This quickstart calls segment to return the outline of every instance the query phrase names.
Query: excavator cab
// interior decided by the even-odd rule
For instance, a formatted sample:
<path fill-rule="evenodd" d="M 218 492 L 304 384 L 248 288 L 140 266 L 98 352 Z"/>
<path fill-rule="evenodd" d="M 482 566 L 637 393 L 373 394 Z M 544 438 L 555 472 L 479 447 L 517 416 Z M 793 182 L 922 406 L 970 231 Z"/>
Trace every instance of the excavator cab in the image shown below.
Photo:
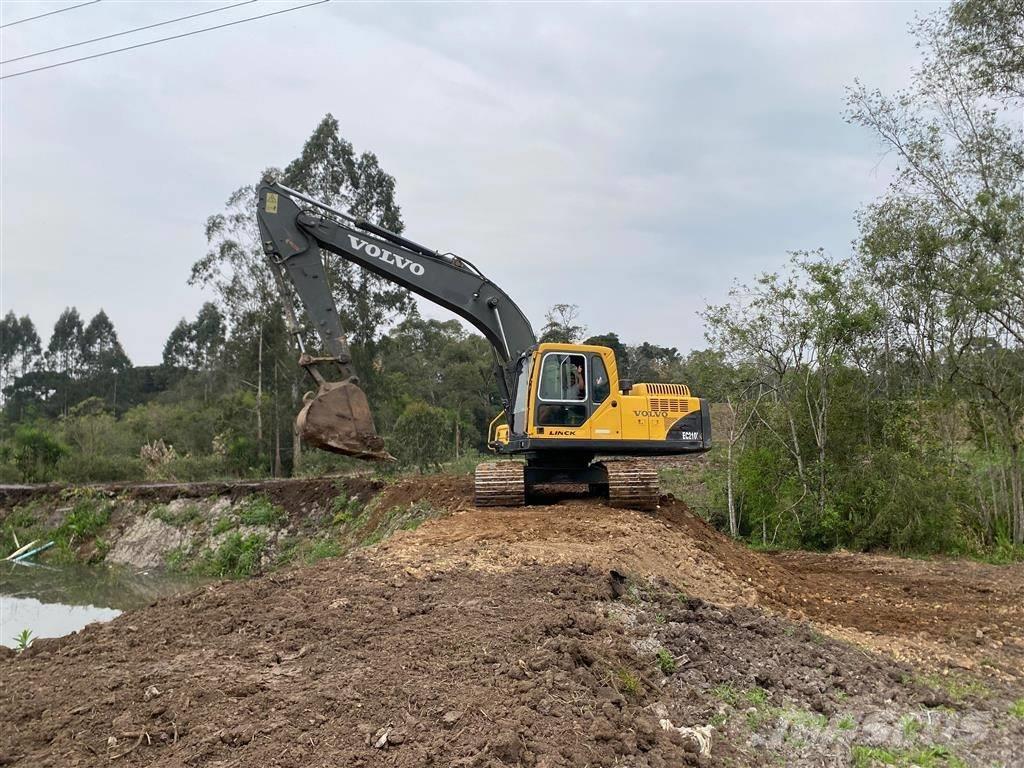
<path fill-rule="evenodd" d="M 619 377 L 616 358 L 612 349 L 595 345 L 542 343 L 522 356 L 517 364 L 510 423 L 498 424 L 504 412 L 492 422 L 489 446 L 496 453 L 537 455 L 557 451 L 562 459 L 573 454 L 589 459 L 596 455 L 653 456 L 704 452 L 711 446 L 711 424 L 707 401 L 692 395 L 687 385 L 662 383 L 634 383 Z"/>

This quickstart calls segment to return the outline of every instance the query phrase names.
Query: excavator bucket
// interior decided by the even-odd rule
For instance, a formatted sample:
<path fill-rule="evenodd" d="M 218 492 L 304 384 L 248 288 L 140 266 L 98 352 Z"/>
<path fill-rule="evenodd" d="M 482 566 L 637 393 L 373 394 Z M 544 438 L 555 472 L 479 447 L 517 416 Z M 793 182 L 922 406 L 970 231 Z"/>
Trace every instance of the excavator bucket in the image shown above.
<path fill-rule="evenodd" d="M 321 384 L 316 394 L 311 396 L 307 395 L 307 402 L 298 415 L 296 425 L 303 440 L 320 449 L 364 459 L 383 461 L 395 460 L 384 448 L 384 440 L 377 435 L 366 395 L 356 384 L 349 382 L 326 382 Z"/>

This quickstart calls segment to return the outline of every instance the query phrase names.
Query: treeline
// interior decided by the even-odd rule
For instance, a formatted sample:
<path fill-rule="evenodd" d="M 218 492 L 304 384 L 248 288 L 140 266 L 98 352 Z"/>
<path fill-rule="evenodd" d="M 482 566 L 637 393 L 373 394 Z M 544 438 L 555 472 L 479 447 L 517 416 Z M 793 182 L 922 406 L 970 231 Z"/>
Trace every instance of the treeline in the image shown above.
<path fill-rule="evenodd" d="M 718 508 L 728 529 L 769 545 L 889 547 L 921 551 L 1000 547 L 1024 543 L 1024 507 L 1021 446 L 1024 439 L 1024 138 L 1020 118 L 1024 104 L 1024 21 L 1019 2 L 965 0 L 917 22 L 914 32 L 924 59 L 907 90 L 890 96 L 857 83 L 849 92 L 847 119 L 873 132 L 899 165 L 888 193 L 858 214 L 860 234 L 850 257 L 832 260 L 819 251 L 794 254 L 788 269 L 735 287 L 728 304 L 705 311 L 708 337 L 728 364 L 727 411 Z"/>
<path fill-rule="evenodd" d="M 4 410 L 0 433 L 0 482 L 133 480 L 180 480 L 315 473 L 348 466 L 353 462 L 316 451 L 305 451 L 293 433 L 293 420 L 313 384 L 296 365 L 298 354 L 274 306 L 252 316 L 254 323 L 232 326 L 218 305 L 209 301 L 192 320 L 182 319 L 167 337 L 160 366 L 132 366 L 107 315 L 101 311 L 85 328 L 75 307 L 62 312 L 44 349 L 31 317 L 9 313 L 0 326 L 0 372 Z M 372 402 L 378 428 L 388 439 L 390 450 L 406 464 L 427 468 L 461 456 L 485 451 L 488 425 L 500 408 L 494 387 L 493 356 L 487 341 L 453 321 L 427 320 L 411 305 L 405 317 L 373 339 L 372 351 L 365 342 L 353 347 L 360 360 L 361 384 Z M 646 380 L 665 381 L 684 377 L 685 360 L 676 349 L 645 343 L 628 347 L 613 332 L 585 340 L 614 347 L 625 372 Z M 572 323 L 578 308 L 560 304 L 549 312 L 544 341 L 579 341 L 585 329 Z"/>

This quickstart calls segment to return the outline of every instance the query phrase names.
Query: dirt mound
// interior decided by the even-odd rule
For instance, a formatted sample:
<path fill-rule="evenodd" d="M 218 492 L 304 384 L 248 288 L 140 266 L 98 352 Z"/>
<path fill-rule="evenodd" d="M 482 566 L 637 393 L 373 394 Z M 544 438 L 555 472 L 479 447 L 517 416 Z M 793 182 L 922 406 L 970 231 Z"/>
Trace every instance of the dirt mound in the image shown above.
<path fill-rule="evenodd" d="M 1018 597 L 1024 590 L 1024 565 L 998 567 L 962 561 L 928 561 L 872 555 L 793 553 L 771 555 L 756 552 L 726 536 L 690 513 L 684 503 L 666 496 L 655 514 L 613 509 L 598 500 L 583 496 L 522 508 L 474 508 L 468 479 L 448 478 L 444 484 L 400 483 L 384 492 L 405 505 L 428 499 L 453 513 L 426 523 L 414 532 L 400 532 L 379 547 L 379 556 L 398 564 L 421 561 L 426 569 L 459 567 L 498 571 L 528 566 L 583 563 L 665 581 L 683 593 L 719 604 L 765 607 L 799 621 L 812 620 L 818 630 L 933 669 L 954 668 L 992 673 L 1009 680 L 1024 678 L 1024 605 Z"/>
<path fill-rule="evenodd" d="M 899 741 L 902 715 L 938 704 L 930 691 L 909 680 L 911 669 L 817 635 L 809 629 L 743 606 L 727 609 L 680 595 L 666 583 L 633 582 L 584 566 L 532 566 L 492 572 L 461 567 L 445 572 L 383 565 L 362 553 L 310 568 L 197 590 L 62 639 L 39 642 L 23 655 L 2 660 L 0 755 L 8 762 L 36 766 L 102 765 L 437 766 L 758 765 L 775 760 L 794 765 L 816 765 L 846 757 L 854 734 Z M 1001 730 L 974 731 L 969 739 L 945 736 L 962 755 L 1018 755 L 1024 740 L 1024 722 Z M 815 742 L 800 744 L 796 737 L 814 730 Z M 889 716 L 888 730 L 879 730 L 878 711 Z M 942 722 L 960 724 L 955 711 Z"/>
<path fill-rule="evenodd" d="M 513 579 L 471 571 L 419 580 L 361 557 L 332 562 L 332 568 L 204 589 L 66 639 L 40 642 L 20 659 L 6 661 L 1 710 L 4 723 L 3 755 L 34 765 L 98 764 L 117 757 L 124 764 L 199 765 L 208 763 L 287 765 L 537 765 L 611 764 L 620 755 L 648 752 L 679 765 L 689 758 L 681 742 L 642 711 L 643 696 L 626 697 L 612 686 L 615 670 L 636 665 L 635 654 L 618 625 L 604 619 L 593 607 L 612 597 L 608 576 L 584 569 L 541 569 L 521 572 Z"/>
<path fill-rule="evenodd" d="M 471 567 L 486 570 L 500 570 L 525 566 L 583 563 L 666 580 L 684 593 L 719 603 L 757 605 L 761 600 L 759 588 L 776 594 L 778 584 L 793 578 L 765 556 L 742 547 L 690 515 L 681 503 L 666 498 L 656 515 L 613 508 L 594 499 L 570 499 L 555 505 L 537 505 L 521 508 L 474 508 L 461 496 L 451 515 L 427 522 L 414 532 L 400 532 L 380 546 L 380 555 L 403 565 L 415 560 L 425 562 L 427 568 Z M 406 486 L 391 492 L 407 504 L 419 500 L 420 488 Z M 439 495 L 437 489 L 423 489 L 424 493 Z M 439 493 L 443 496 L 458 489 L 453 487 Z"/>
<path fill-rule="evenodd" d="M 21 656 L 0 650 L 0 764 L 38 765 L 283 766 L 509 766 L 841 765 L 882 751 L 907 764 L 929 754 L 933 764 L 1024 764 L 1024 720 L 1009 715 L 1011 702 L 1024 693 L 1008 670 L 1022 642 L 1019 596 L 1024 568 L 1001 569 L 849 555 L 766 555 L 748 550 L 707 526 L 669 497 L 655 515 L 612 509 L 585 497 L 518 509 L 474 509 L 467 478 L 418 478 L 382 488 L 365 515 L 404 521 L 412 509 L 436 517 L 355 554 L 246 581 L 212 585 L 57 640 L 40 641 Z M 818 634 L 819 627 L 890 652 L 913 647 L 952 657 L 986 654 L 1004 674 L 986 684 L 953 675 L 931 680 L 909 664 Z M 324 507 L 315 487 L 292 502 Z M 962 645 L 979 631 L 986 645 Z M 945 625 L 938 620 L 945 610 L 957 615 Z"/>

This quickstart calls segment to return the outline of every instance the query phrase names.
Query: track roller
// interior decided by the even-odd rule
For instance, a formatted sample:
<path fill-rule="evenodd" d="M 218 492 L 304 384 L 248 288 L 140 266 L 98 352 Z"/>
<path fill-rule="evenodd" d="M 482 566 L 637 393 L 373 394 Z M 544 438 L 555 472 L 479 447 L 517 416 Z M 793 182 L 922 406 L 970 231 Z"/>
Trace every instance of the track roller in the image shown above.
<path fill-rule="evenodd" d="M 512 461 L 480 463 L 476 468 L 474 482 L 474 501 L 476 506 L 523 506 L 525 502 L 525 467 L 523 463 Z"/>
<path fill-rule="evenodd" d="M 604 470 L 608 479 L 608 496 L 611 506 L 648 511 L 653 511 L 657 508 L 659 499 L 659 484 L 657 470 L 651 465 L 637 461 L 606 461 L 599 464 Z"/>

